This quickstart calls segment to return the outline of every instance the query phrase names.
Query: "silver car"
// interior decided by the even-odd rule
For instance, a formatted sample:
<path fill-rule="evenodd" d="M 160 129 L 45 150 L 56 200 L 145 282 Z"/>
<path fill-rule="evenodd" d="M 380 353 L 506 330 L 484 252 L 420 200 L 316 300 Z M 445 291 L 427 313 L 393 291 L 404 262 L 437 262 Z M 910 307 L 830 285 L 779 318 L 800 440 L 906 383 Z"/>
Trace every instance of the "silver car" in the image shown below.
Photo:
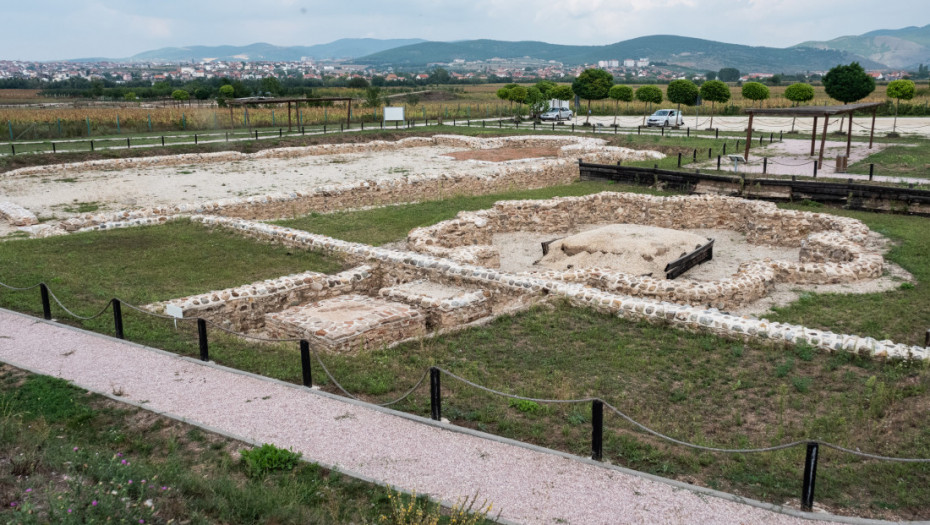
<path fill-rule="evenodd" d="M 657 111 L 650 116 L 646 122 L 647 126 L 679 126 L 683 125 L 683 117 L 680 112 L 674 109 L 663 109 Z"/>
<path fill-rule="evenodd" d="M 573 111 L 567 108 L 553 108 L 540 115 L 540 120 L 555 120 L 553 121 L 568 120 L 573 117 Z"/>

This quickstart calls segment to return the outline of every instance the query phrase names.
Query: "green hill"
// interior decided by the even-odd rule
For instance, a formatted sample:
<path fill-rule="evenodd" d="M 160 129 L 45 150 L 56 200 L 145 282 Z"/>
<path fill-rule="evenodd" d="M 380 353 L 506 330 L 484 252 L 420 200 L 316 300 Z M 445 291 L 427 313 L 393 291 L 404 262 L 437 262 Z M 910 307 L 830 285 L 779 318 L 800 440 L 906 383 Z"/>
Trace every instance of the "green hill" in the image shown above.
<path fill-rule="evenodd" d="M 172 47 L 139 53 L 128 59 L 134 61 L 153 61 L 162 60 L 172 62 L 209 59 L 233 60 L 280 61 L 295 61 L 303 57 L 318 59 L 354 58 L 398 47 L 423 42 L 423 39 L 395 39 L 383 40 L 367 38 L 363 39 L 342 39 L 329 43 L 310 46 L 277 46 L 265 43 L 257 43 L 245 46 L 206 46 Z"/>
<path fill-rule="evenodd" d="M 603 46 L 581 46 L 559 45 L 533 41 L 512 42 L 493 40 L 476 40 L 457 42 L 425 42 L 396 48 L 372 54 L 355 60 L 359 64 L 405 68 L 421 68 L 430 63 L 449 63 L 456 59 L 471 61 L 499 58 L 511 59 L 525 57 L 546 60 L 554 60 L 570 66 L 595 63 L 600 60 L 648 57 L 653 62 L 661 62 L 704 70 L 717 70 L 723 67 L 735 67 L 743 71 L 793 72 L 797 71 L 826 70 L 838 64 L 859 60 L 866 68 L 881 68 L 881 64 L 838 50 L 795 47 L 786 49 L 747 46 L 700 39 L 668 35 L 658 35 L 637 38 Z"/>
<path fill-rule="evenodd" d="M 916 69 L 918 64 L 930 64 L 930 24 L 922 27 L 913 26 L 895 30 L 878 30 L 856 36 L 845 36 L 827 41 L 811 41 L 802 43 L 797 46 L 844 51 L 865 57 L 893 68 Z"/>

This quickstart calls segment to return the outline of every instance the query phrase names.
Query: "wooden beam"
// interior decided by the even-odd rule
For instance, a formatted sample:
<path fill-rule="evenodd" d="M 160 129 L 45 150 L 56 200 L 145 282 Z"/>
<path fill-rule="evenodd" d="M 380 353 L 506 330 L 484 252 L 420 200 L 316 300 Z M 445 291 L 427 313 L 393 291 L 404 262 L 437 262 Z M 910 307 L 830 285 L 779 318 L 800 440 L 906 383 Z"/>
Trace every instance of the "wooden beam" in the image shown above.
<path fill-rule="evenodd" d="M 749 157 L 749 152 L 751 143 L 753 122 L 754 114 L 750 112 L 749 119 L 747 128 L 747 132 L 745 148 L 744 158 L 748 163 Z"/>
<path fill-rule="evenodd" d="M 351 125 L 351 99 L 348 99 L 347 123 L 347 127 L 348 129 Z"/>
<path fill-rule="evenodd" d="M 827 134 L 829 119 L 829 117 L 826 113 L 824 116 L 824 124 L 821 137 L 821 143 L 820 147 L 818 165 L 818 169 L 823 169 L 823 161 L 825 146 L 825 142 Z"/>
<path fill-rule="evenodd" d="M 870 135 L 869 149 L 872 149 L 874 136 L 875 126 L 876 114 L 877 108 L 873 108 L 872 113 L 872 122 L 871 126 Z"/>
<path fill-rule="evenodd" d="M 291 101 L 287 101 L 288 115 L 288 131 L 291 132 L 292 130 L 292 126 L 291 105 Z"/>
<path fill-rule="evenodd" d="M 817 126 L 818 122 L 818 118 L 816 115 L 813 119 L 812 135 L 811 144 L 810 156 L 814 156 L 816 150 Z"/>

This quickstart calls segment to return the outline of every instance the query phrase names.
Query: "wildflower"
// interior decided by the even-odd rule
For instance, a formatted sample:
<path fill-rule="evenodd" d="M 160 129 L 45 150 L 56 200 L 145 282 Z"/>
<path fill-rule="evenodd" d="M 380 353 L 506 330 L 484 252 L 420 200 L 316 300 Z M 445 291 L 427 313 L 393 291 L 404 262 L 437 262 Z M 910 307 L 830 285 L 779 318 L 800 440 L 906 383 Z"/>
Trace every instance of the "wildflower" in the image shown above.
<path fill-rule="evenodd" d="M 121 457 L 124 455 L 121 453 L 117 453 L 117 457 Z"/>
<path fill-rule="evenodd" d="M 11 507 L 15 507 L 17 506 L 17 502 L 13 501 L 15 502 L 11 502 L 10 505 Z"/>
<path fill-rule="evenodd" d="M 28 493 L 30 493 L 32 490 L 32 488 L 27 488 L 25 492 Z"/>
<path fill-rule="evenodd" d="M 144 519 L 139 519 L 139 523 L 142 524 L 146 523 L 145 522 Z"/>
<path fill-rule="evenodd" d="M 128 484 L 132 484 L 134 482 L 131 480 L 132 479 L 128 480 Z"/>
<path fill-rule="evenodd" d="M 127 460 L 123 459 L 122 461 L 121 459 L 121 464 L 126 465 L 127 465 Z"/>
<path fill-rule="evenodd" d="M 79 449 L 78 447 L 74 447 L 73 450 L 73 451 L 77 452 Z"/>
<path fill-rule="evenodd" d="M 96 506 L 98 505 L 98 501 L 97 500 L 93 500 L 91 504 L 92 506 Z"/>
<path fill-rule="evenodd" d="M 167 486 L 163 486 L 162 485 L 161 490 L 163 490 L 163 491 L 168 489 L 168 487 Z"/>
<path fill-rule="evenodd" d="M 67 511 L 69 514 L 72 513 L 72 509 L 68 508 L 70 509 L 67 509 Z"/>

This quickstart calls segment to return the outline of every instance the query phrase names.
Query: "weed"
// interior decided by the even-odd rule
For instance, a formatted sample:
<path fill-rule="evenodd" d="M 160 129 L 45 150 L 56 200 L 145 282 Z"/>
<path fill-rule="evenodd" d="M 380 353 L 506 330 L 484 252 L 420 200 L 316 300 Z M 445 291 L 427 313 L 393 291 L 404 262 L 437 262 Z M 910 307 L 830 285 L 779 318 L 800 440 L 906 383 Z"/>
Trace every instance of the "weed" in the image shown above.
<path fill-rule="evenodd" d="M 807 393 L 810 389 L 812 381 L 810 377 L 796 376 L 792 378 L 792 384 L 799 393 Z"/>
<path fill-rule="evenodd" d="M 547 411 L 545 406 L 543 406 L 533 401 L 520 399 L 515 399 L 511 398 L 508 402 L 509 406 L 527 414 L 539 414 Z"/>
<path fill-rule="evenodd" d="M 294 469 L 298 464 L 302 453 L 279 448 L 271 444 L 263 444 L 261 447 L 249 450 L 243 450 L 240 454 L 248 476 L 254 478 L 259 478 L 263 477 L 269 473 L 277 471 L 289 471 Z"/>

